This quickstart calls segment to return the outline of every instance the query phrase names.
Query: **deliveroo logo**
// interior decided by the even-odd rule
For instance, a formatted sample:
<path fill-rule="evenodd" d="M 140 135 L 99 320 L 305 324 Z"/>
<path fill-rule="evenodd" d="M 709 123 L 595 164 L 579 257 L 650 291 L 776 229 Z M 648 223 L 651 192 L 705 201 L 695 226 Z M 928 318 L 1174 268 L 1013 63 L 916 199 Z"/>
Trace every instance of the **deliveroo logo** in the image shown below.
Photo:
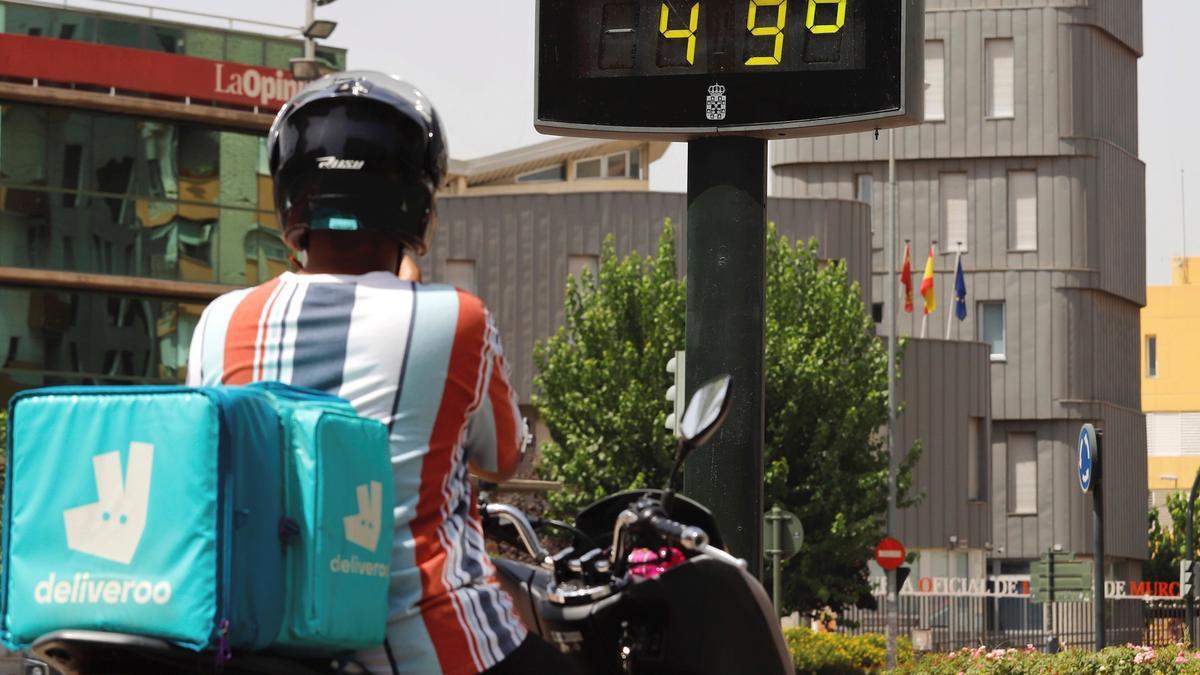
<path fill-rule="evenodd" d="M 130 563 L 140 543 L 146 524 L 154 446 L 148 443 L 132 442 L 129 446 L 129 456 L 127 469 L 123 478 L 119 451 L 113 451 L 93 457 L 93 466 L 98 497 L 96 502 L 66 510 L 63 515 L 66 529 L 68 548 L 101 558 L 126 565 Z"/>
<path fill-rule="evenodd" d="M 343 518 L 345 538 L 350 542 L 371 552 L 375 552 L 379 541 L 382 518 L 382 484 L 376 480 L 366 484 L 357 486 L 356 491 L 359 513 Z"/>

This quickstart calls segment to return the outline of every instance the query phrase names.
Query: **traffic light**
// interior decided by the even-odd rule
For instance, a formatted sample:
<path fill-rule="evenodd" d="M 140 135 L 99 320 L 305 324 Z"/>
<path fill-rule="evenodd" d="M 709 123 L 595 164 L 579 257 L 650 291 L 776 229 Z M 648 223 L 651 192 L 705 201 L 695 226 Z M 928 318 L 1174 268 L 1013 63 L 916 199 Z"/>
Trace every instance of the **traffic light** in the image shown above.
<path fill-rule="evenodd" d="M 1194 581 L 1195 561 L 1186 559 L 1180 561 L 1180 597 L 1187 598 L 1193 595 L 1194 589 Z"/>
<path fill-rule="evenodd" d="M 678 423 L 682 418 L 685 405 L 685 387 L 684 383 L 685 369 L 685 351 L 676 351 L 674 357 L 668 361 L 666 371 L 674 376 L 674 383 L 667 389 L 666 400 L 673 403 L 673 412 L 666 417 L 665 427 L 673 432 L 675 436 L 679 437 Z"/>

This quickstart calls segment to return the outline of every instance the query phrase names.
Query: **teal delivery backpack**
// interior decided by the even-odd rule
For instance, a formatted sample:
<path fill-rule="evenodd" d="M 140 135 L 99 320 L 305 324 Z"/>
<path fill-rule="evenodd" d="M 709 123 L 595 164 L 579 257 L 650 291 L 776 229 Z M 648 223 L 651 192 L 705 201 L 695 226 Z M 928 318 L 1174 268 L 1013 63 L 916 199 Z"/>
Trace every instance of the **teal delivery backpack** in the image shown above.
<path fill-rule="evenodd" d="M 388 433 L 383 423 L 359 417 L 347 401 L 318 391 L 269 383 L 250 385 L 268 392 L 284 424 L 286 479 L 284 486 L 285 519 L 282 534 L 287 541 L 285 615 L 275 644 L 287 651 L 321 653 L 333 646 L 343 649 L 361 649 L 379 646 L 384 640 L 394 520 L 394 501 Z"/>
<path fill-rule="evenodd" d="M 345 400 L 319 392 L 272 384 L 241 387 L 59 387 L 21 392 L 10 403 L 0 599 L 0 637 L 9 647 L 22 648 L 49 631 L 72 628 L 129 633 L 160 638 L 191 649 L 239 650 L 332 653 L 382 644 L 386 622 L 393 502 L 387 431 L 381 423 L 358 417 Z"/>

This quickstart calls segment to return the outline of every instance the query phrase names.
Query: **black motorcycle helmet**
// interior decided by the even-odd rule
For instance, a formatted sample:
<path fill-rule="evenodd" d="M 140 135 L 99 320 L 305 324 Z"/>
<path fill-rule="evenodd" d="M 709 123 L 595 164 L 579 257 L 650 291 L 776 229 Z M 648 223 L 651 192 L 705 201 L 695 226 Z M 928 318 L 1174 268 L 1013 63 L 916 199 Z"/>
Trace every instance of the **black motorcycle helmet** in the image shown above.
<path fill-rule="evenodd" d="M 269 164 L 274 183 L 275 206 L 286 243 L 296 251 L 307 248 L 307 232 L 316 229 L 378 232 L 421 254 L 427 234 L 435 219 L 434 195 L 446 175 L 448 156 L 444 131 L 430 101 L 415 87 L 393 76 L 371 71 L 349 71 L 326 75 L 303 88 L 280 110 L 269 132 Z"/>

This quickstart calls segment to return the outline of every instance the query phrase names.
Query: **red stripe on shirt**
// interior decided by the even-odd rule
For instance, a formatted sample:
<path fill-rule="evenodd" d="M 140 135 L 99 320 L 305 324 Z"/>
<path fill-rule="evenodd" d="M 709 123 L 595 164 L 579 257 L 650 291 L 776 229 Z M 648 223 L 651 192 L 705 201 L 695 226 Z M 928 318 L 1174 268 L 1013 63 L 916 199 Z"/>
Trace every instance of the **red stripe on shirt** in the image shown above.
<path fill-rule="evenodd" d="M 469 629 L 460 622 L 443 580 L 447 556 L 438 538 L 437 529 L 444 521 L 441 514 L 447 499 L 442 486 L 450 476 L 455 452 L 460 451 L 460 442 L 467 419 L 467 413 L 474 403 L 484 347 L 486 323 L 482 301 L 468 294 L 458 291 L 458 321 L 450 356 L 444 389 L 430 440 L 429 451 L 422 463 L 420 494 L 415 517 L 410 526 L 416 545 L 415 557 L 421 570 L 423 598 L 436 600 L 422 603 L 421 614 L 437 654 L 442 671 L 446 673 L 475 672 L 476 668 L 472 654 L 475 648 L 468 633 Z"/>
<path fill-rule="evenodd" d="M 255 359 L 254 374 L 253 381 L 260 381 L 265 379 L 265 352 L 268 336 L 270 315 L 279 297 L 283 293 L 272 293 L 268 303 L 261 315 L 259 323 L 259 334 L 256 338 L 256 346 L 259 355 Z"/>
<path fill-rule="evenodd" d="M 251 383 L 255 378 L 255 363 L 260 322 L 269 300 L 279 282 L 278 278 L 252 289 L 238 304 L 230 318 L 225 341 L 223 371 L 221 378 L 222 384 L 237 385 Z"/>
<path fill-rule="evenodd" d="M 494 417 L 496 438 L 496 471 L 501 474 L 506 473 L 519 462 L 521 439 L 518 428 L 519 420 L 514 417 L 514 395 L 506 376 L 507 371 L 505 362 L 502 356 L 496 356 L 493 360 L 492 378 L 488 386 L 488 392 Z"/>

